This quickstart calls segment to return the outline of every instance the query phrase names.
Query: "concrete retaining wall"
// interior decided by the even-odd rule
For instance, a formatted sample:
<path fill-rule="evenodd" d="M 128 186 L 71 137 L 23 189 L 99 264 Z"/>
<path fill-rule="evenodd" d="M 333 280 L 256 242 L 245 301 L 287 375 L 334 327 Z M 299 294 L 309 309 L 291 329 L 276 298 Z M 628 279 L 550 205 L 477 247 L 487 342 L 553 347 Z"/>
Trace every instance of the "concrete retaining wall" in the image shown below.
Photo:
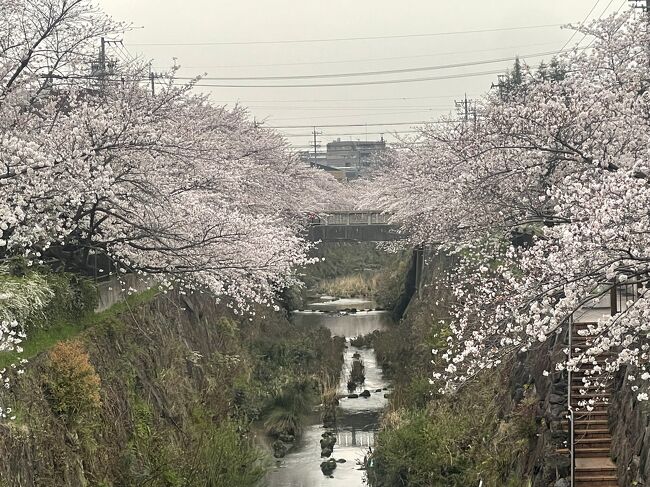
<path fill-rule="evenodd" d="M 119 277 L 115 276 L 106 281 L 101 281 L 97 283 L 98 297 L 98 303 L 95 312 L 100 312 L 105 310 L 120 302 L 124 301 L 129 295 L 129 293 L 145 291 L 151 287 L 154 281 L 150 278 L 143 278 L 134 274 L 127 274 Z"/>

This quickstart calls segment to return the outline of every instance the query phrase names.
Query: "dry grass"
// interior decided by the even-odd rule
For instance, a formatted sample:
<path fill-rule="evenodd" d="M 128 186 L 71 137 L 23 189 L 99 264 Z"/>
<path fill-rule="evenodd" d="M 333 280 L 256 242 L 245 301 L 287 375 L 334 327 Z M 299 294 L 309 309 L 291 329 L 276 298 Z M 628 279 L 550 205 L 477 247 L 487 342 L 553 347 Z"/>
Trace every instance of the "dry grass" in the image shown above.
<path fill-rule="evenodd" d="M 364 273 L 338 277 L 322 281 L 318 287 L 318 292 L 342 298 L 349 298 L 368 297 L 372 296 L 378 284 L 379 275 L 376 273 Z"/>

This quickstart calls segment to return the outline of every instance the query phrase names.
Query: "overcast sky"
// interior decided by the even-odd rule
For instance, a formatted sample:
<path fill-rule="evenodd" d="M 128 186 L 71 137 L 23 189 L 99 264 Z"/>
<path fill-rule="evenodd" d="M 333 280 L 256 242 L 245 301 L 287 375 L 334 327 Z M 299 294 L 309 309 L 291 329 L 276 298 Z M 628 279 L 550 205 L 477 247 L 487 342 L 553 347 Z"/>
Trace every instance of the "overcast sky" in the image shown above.
<path fill-rule="evenodd" d="M 609 14 L 628 2 L 620 0 L 546 0 L 540 1 L 510 0 L 354 0 L 98 0 L 100 6 L 116 20 L 127 21 L 138 27 L 125 35 L 124 43 L 130 53 L 152 61 L 155 71 L 167 70 L 175 57 L 182 68 L 179 76 L 192 76 L 207 73 L 208 77 L 254 77 L 340 74 L 426 67 L 512 58 L 517 54 L 532 65 L 537 65 L 544 57 L 532 55 L 561 50 L 573 32 L 559 28 L 559 24 L 580 23 L 591 10 L 590 19 Z M 278 127 L 302 126 L 283 130 L 297 148 L 311 144 L 311 126 L 317 126 L 322 133 L 318 140 L 325 143 L 337 137 L 345 139 L 378 139 L 382 132 L 391 141 L 390 133 L 408 131 L 412 123 L 433 119 L 454 109 L 454 99 L 479 96 L 489 89 L 497 74 L 465 75 L 504 69 L 513 63 L 509 61 L 443 69 L 414 71 L 385 75 L 275 80 L 204 80 L 202 84 L 337 84 L 452 76 L 456 78 L 413 82 L 344 86 L 278 88 L 256 87 L 204 87 L 216 104 L 245 104 L 257 119 Z M 360 127 L 322 127 L 343 124 L 368 124 Z M 582 39 L 580 34 L 571 41 L 571 46 Z M 124 55 L 113 48 L 112 56 Z M 360 37 L 390 37 L 351 40 Z"/>

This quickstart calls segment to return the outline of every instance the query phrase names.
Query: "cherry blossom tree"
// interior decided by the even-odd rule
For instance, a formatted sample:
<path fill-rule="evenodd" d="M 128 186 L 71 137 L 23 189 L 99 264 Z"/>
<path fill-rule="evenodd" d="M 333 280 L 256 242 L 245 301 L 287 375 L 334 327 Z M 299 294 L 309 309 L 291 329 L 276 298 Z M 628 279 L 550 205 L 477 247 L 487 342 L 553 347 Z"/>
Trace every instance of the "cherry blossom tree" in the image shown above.
<path fill-rule="evenodd" d="M 522 65 L 520 82 L 511 85 L 507 93 L 490 93 L 477 103 L 477 121 L 442 120 L 429 125 L 393 153 L 385 168 L 367 186 L 366 201 L 378 202 L 409 237 L 411 244 L 435 243 L 461 254 L 459 266 L 449 277 L 456 299 L 447 350 L 436 358 L 447 368 L 439 377 L 453 384 L 500 362 L 507 355 L 530 348 L 560 332 L 577 310 L 607 295 L 614 286 L 629 282 L 636 288 L 634 299 L 622 306 L 612 318 L 602 318 L 589 334 L 596 336 L 592 346 L 555 365 L 559 369 L 576 367 L 581 362 L 596 363 L 595 357 L 606 351 L 615 351 L 605 370 L 594 364 L 595 373 L 610 373 L 624 365 L 639 366 L 642 378 L 650 378 L 647 368 L 650 303 L 644 291 L 650 283 L 649 197 L 650 70 L 648 20 L 629 12 L 592 23 L 580 30 L 594 39 L 589 48 L 574 49 L 555 58 L 553 75 Z M 516 247 L 509 244 L 514 233 L 528 235 L 528 244 Z"/>
<path fill-rule="evenodd" d="M 172 70 L 154 97 L 142 82 L 148 73 L 138 62 L 106 72 L 105 66 L 90 68 L 101 36 L 113 35 L 124 29 L 93 8 L 87 0 L 0 0 L 3 22 L 0 35 L 0 256 L 25 255 L 35 259 L 72 253 L 80 254 L 83 265 L 99 253 L 111 259 L 121 271 L 160 275 L 162 280 L 231 297 L 243 308 L 255 301 L 267 303 L 278 290 L 294 282 L 293 270 L 307 262 L 309 245 L 301 236 L 302 214 L 334 204 L 341 190 L 336 182 L 322 172 L 302 165 L 279 134 L 252 122 L 243 107 L 228 109 L 212 105 L 207 97 L 192 93 L 193 83 L 178 85 Z"/>

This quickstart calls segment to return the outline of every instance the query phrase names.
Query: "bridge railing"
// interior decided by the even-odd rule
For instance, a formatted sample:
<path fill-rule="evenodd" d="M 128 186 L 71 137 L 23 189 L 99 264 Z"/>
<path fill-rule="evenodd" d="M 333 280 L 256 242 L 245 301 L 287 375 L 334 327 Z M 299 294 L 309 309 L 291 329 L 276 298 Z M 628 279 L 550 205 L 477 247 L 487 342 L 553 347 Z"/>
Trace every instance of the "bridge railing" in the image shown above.
<path fill-rule="evenodd" d="M 389 219 L 390 215 L 377 211 L 361 211 L 357 212 L 332 212 L 326 215 L 314 215 L 310 217 L 310 225 L 385 225 L 389 224 Z"/>

